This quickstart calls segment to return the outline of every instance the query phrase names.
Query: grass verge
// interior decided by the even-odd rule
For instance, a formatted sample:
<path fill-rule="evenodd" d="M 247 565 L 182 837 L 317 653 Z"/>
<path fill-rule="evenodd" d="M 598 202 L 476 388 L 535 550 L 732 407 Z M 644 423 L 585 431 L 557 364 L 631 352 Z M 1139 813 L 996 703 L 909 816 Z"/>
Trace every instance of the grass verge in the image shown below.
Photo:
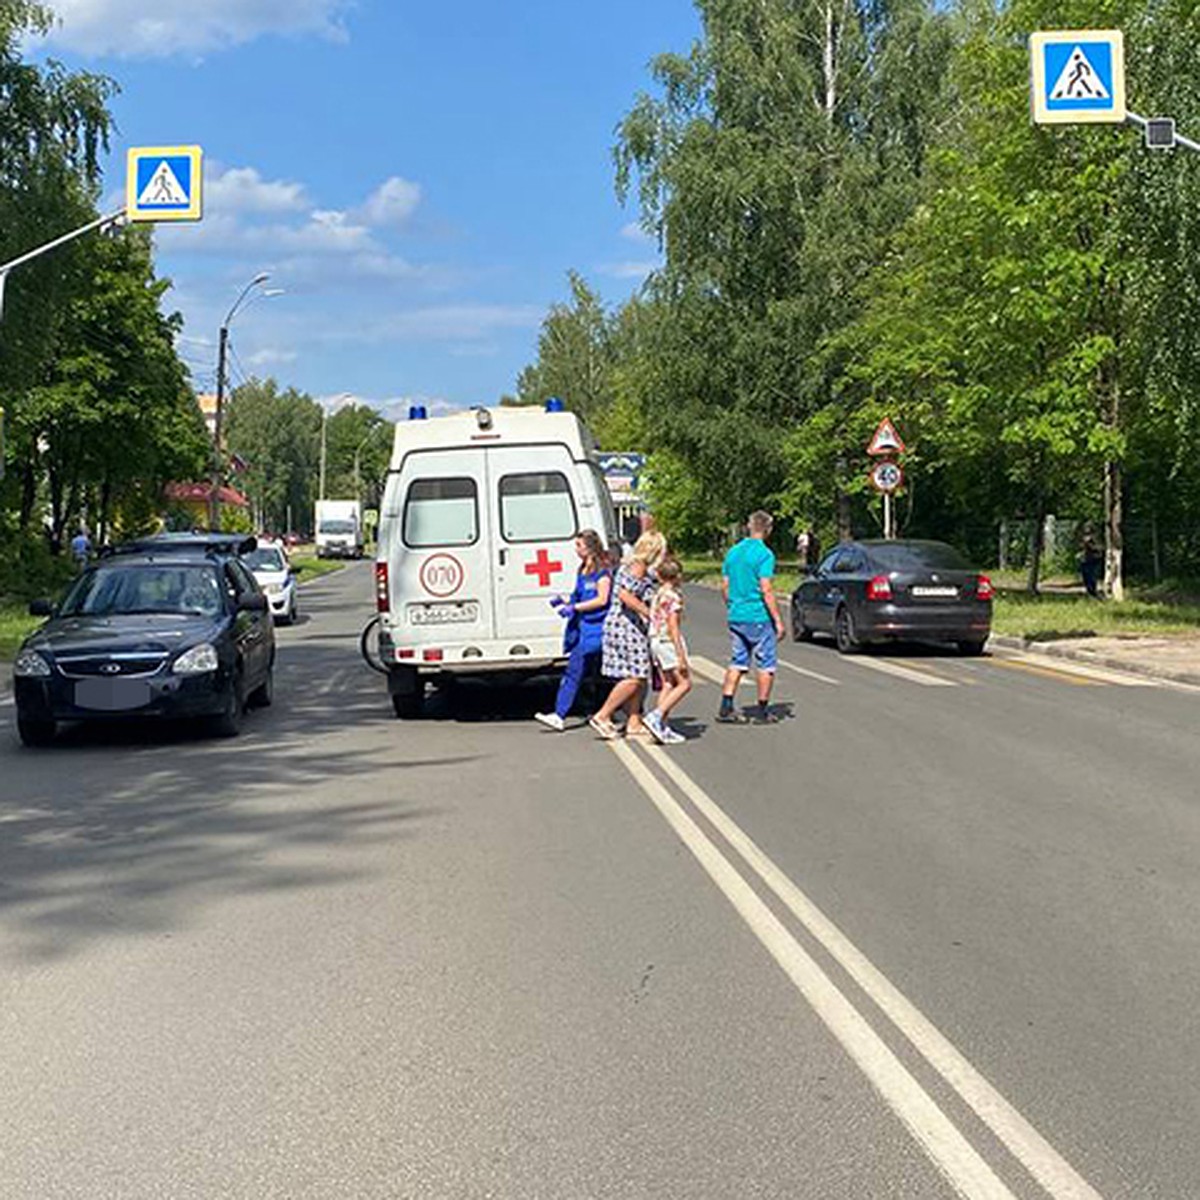
<path fill-rule="evenodd" d="M 1051 595 L 1030 596 L 1025 593 L 997 593 L 993 617 L 993 632 L 1044 641 L 1073 637 L 1110 636 L 1180 635 L 1200 633 L 1200 601 L 1181 599 L 1158 599 L 1138 595 L 1121 602 L 1093 599 L 1084 595 Z"/>
<path fill-rule="evenodd" d="M 22 640 L 40 623 L 41 619 L 29 616 L 24 607 L 0 607 L 0 662 L 8 663 L 12 661 Z"/>
<path fill-rule="evenodd" d="M 290 558 L 292 569 L 301 583 L 338 571 L 344 568 L 346 562 L 323 559 L 319 559 L 314 556 L 303 556 Z"/>

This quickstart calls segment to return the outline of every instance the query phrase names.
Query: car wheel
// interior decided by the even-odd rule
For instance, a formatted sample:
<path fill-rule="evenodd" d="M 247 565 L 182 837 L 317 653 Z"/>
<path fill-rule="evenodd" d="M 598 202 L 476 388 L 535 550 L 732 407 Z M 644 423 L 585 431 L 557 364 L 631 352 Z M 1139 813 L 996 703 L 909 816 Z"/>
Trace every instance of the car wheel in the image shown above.
<path fill-rule="evenodd" d="M 249 695 L 249 702 L 252 707 L 261 708 L 270 707 L 273 701 L 273 688 L 274 666 L 273 661 L 262 684 Z"/>
<path fill-rule="evenodd" d="M 794 642 L 812 642 L 814 635 L 812 629 L 808 627 L 804 621 L 802 609 L 794 607 L 792 617 L 792 637 Z"/>
<path fill-rule="evenodd" d="M 986 640 L 961 640 L 957 642 L 957 650 L 960 655 L 966 657 L 972 657 L 981 656 L 984 652 L 986 644 Z"/>
<path fill-rule="evenodd" d="M 26 747 L 37 748 L 47 747 L 53 743 L 56 731 L 56 723 L 52 720 L 25 718 L 18 716 L 17 722 L 18 732 L 21 741 Z"/>
<path fill-rule="evenodd" d="M 407 720 L 418 719 L 423 715 L 425 703 L 425 685 L 421 682 L 415 692 L 392 694 L 392 702 L 395 715 L 398 719 Z"/>
<path fill-rule="evenodd" d="M 236 737 L 241 733 L 245 710 L 245 701 L 242 690 L 240 674 L 234 680 L 230 687 L 226 702 L 226 708 L 222 713 L 213 718 L 211 723 L 213 732 L 217 737 L 228 738 Z"/>
<path fill-rule="evenodd" d="M 856 636 L 851 615 L 849 609 L 844 605 L 837 610 L 835 617 L 835 638 L 838 651 L 843 654 L 853 654 L 859 650 L 860 644 Z"/>

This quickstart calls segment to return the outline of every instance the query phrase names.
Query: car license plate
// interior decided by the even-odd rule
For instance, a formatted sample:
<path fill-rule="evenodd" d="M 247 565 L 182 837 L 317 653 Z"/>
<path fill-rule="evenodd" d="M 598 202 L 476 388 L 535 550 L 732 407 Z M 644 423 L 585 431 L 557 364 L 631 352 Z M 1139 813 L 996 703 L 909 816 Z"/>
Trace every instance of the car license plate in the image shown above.
<path fill-rule="evenodd" d="M 148 682 L 135 680 L 107 679 L 88 679 L 75 684 L 75 705 L 80 708 L 96 711 L 112 712 L 133 710 L 149 704 L 151 697 L 151 688 Z"/>
<path fill-rule="evenodd" d="M 929 598 L 958 598 L 958 587 L 938 586 L 913 586 L 911 590 L 914 597 Z"/>
<path fill-rule="evenodd" d="M 466 602 L 436 604 L 410 605 L 408 610 L 410 625 L 440 625 L 478 622 L 479 616 L 478 602 Z"/>

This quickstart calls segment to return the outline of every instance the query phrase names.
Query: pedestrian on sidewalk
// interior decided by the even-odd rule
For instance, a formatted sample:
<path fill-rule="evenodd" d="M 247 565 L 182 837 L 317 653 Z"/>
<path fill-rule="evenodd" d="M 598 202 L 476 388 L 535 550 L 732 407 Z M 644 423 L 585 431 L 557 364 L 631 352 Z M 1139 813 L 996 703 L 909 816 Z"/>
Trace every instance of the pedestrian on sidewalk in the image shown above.
<path fill-rule="evenodd" d="M 614 681 L 608 699 L 588 721 L 600 737 L 607 740 L 619 736 L 619 731 L 611 719 L 620 708 L 627 710 L 626 736 L 649 736 L 641 715 L 643 694 L 651 672 L 648 624 L 655 583 L 652 575 L 666 556 L 666 538 L 656 531 L 641 535 L 635 545 L 630 561 L 619 568 L 613 586 L 615 594 L 604 623 L 601 674 Z"/>
<path fill-rule="evenodd" d="M 654 738 L 662 744 L 677 744 L 687 740 L 667 723 L 672 710 L 690 693 L 692 682 L 687 649 L 681 627 L 685 606 L 680 587 L 684 571 L 677 560 L 667 556 L 660 564 L 657 571 L 659 586 L 651 602 L 649 623 L 651 656 L 662 676 L 663 684 L 657 707 L 645 716 L 645 724 Z"/>
<path fill-rule="evenodd" d="M 70 542 L 73 564 L 77 572 L 81 572 L 87 567 L 92 551 L 92 544 L 85 528 L 81 526 Z"/>
<path fill-rule="evenodd" d="M 575 550 L 581 561 L 575 586 L 568 602 L 557 596 L 552 602 L 567 623 L 564 635 L 564 651 L 570 656 L 559 687 L 554 712 L 535 714 L 535 720 L 561 733 L 584 680 L 598 670 L 602 653 L 604 625 L 612 594 L 612 573 L 609 566 L 609 556 L 597 531 L 584 529 L 575 539 Z"/>
<path fill-rule="evenodd" d="M 1081 577 L 1087 594 L 1093 598 L 1100 598 L 1099 585 L 1103 564 L 1103 554 L 1096 542 L 1094 535 L 1089 531 L 1084 535 L 1079 563 Z"/>
<path fill-rule="evenodd" d="M 769 703 L 777 665 L 777 643 L 785 634 L 773 588 L 775 556 L 765 542 L 773 528 L 773 518 L 762 510 L 752 513 L 747 522 L 747 536 L 730 549 L 725 558 L 722 570 L 722 592 L 726 605 L 731 644 L 730 664 L 725 675 L 717 720 L 723 724 L 742 721 L 734 709 L 734 698 L 743 675 L 753 666 L 757 677 L 757 708 L 750 714 L 755 723 L 774 723 L 779 718 L 771 711 Z"/>

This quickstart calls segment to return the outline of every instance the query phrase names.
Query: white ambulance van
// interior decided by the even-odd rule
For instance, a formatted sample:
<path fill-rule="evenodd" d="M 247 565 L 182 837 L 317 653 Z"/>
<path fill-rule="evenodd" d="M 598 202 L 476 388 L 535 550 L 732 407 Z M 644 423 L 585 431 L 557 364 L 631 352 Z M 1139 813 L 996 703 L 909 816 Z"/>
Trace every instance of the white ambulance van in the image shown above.
<path fill-rule="evenodd" d="M 617 540 L 609 489 L 595 460 L 595 443 L 582 422 L 554 400 L 542 408 L 480 408 L 430 420 L 419 405 L 398 425 L 381 509 L 375 574 L 380 628 L 379 650 L 397 717 L 416 717 L 422 710 L 427 682 L 448 676 L 508 672 L 531 675 L 562 664 L 563 622 L 549 602 L 554 595 L 571 593 L 578 567 L 573 540 L 581 529 L 594 528 L 611 547 Z"/>

